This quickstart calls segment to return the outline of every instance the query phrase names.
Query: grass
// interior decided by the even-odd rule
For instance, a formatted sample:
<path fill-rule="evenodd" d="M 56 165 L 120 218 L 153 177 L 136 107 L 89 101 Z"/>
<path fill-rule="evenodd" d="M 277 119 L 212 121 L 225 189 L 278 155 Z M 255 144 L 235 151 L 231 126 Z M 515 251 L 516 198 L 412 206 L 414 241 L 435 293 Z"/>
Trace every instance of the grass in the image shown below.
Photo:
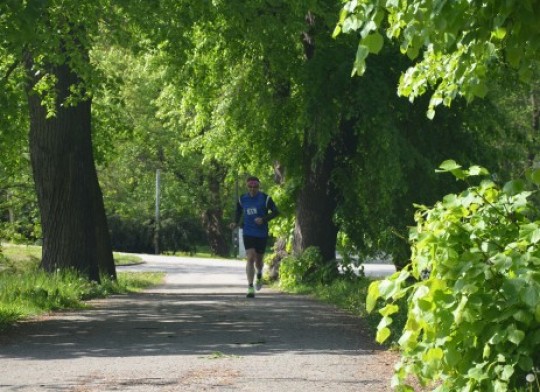
<path fill-rule="evenodd" d="M 17 265 L 17 268 L 25 268 L 25 265 L 33 265 L 37 263 L 41 260 L 41 246 L 29 245 L 2 244 L 2 252 L 8 260 L 7 263 L 13 266 Z M 142 259 L 137 255 L 114 252 L 113 254 L 115 263 L 115 265 L 130 265 L 142 263 Z M 0 260 L 0 271 L 3 263 Z"/>
<path fill-rule="evenodd" d="M 338 278 L 330 283 L 305 285 L 299 284 L 287 287 L 279 286 L 279 289 L 289 293 L 309 295 L 322 301 L 333 305 L 349 313 L 362 318 L 366 321 L 370 335 L 374 341 L 377 330 L 377 326 L 382 316 L 377 312 L 368 313 L 366 309 L 366 301 L 369 284 L 374 280 L 366 277 L 359 277 L 356 279 L 344 279 Z M 385 346 L 394 346 L 396 341 L 398 340 L 406 320 L 406 314 L 407 310 L 405 301 L 402 301 L 399 312 L 393 315 L 394 322 L 389 327 L 392 333 Z M 381 308 L 378 305 L 376 309 Z"/>
<path fill-rule="evenodd" d="M 83 308 L 87 306 L 85 301 L 94 298 L 101 298 L 113 294 L 122 294 L 139 291 L 158 284 L 162 282 L 164 274 L 160 273 L 139 273 L 119 272 L 116 282 L 104 277 L 100 284 L 91 282 L 72 271 L 61 271 L 53 273 L 48 273 L 38 268 L 41 255 L 41 247 L 37 246 L 15 245 L 2 245 L 2 253 L 0 253 L 0 330 L 4 329 L 18 321 L 26 318 L 57 310 Z M 131 264 L 141 262 L 140 258 L 130 255 L 115 255 L 115 263 Z"/>
<path fill-rule="evenodd" d="M 114 260 L 116 266 L 127 265 L 132 265 L 139 264 L 143 263 L 142 259 L 138 256 L 133 254 L 129 254 L 121 253 L 113 252 Z"/>

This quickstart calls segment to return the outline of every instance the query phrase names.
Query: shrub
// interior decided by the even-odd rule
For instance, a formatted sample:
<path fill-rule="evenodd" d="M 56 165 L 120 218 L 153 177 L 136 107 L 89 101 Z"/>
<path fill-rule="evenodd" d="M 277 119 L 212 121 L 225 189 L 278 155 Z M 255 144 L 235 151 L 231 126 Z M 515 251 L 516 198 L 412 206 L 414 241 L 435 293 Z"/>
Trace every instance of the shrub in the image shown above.
<path fill-rule="evenodd" d="M 314 247 L 309 247 L 299 256 L 287 256 L 281 260 L 279 272 L 281 286 L 286 288 L 301 284 L 322 283 L 328 283 L 335 279 L 339 274 L 336 261 L 330 261 L 324 262 L 318 248 Z"/>
<path fill-rule="evenodd" d="M 509 182 L 502 188 L 489 179 L 482 180 L 479 185 L 470 187 L 458 195 L 450 194 L 431 208 L 418 205 L 415 217 L 417 224 L 410 232 L 412 256 L 410 265 L 385 280 L 373 282 L 369 287 L 366 307 L 371 312 L 380 297 L 386 301 L 378 312 L 383 316 L 378 326 L 377 339 L 381 343 L 389 337 L 393 314 L 398 310 L 398 300 L 405 297 L 408 302 L 407 320 L 399 341 L 402 356 L 392 383 L 402 391 L 414 391 L 406 382 L 409 375 L 416 376 L 422 383 L 438 383 L 437 391 L 504 391 L 525 387 L 527 374 L 540 362 L 540 274 L 537 269 L 540 264 L 540 223 L 538 211 L 532 200 L 533 192 L 529 189 L 540 182 L 540 170 L 529 172 L 528 181 L 518 180 Z M 450 172 L 460 179 L 489 174 L 477 165 L 465 170 L 451 160 L 441 164 L 441 171 Z"/>

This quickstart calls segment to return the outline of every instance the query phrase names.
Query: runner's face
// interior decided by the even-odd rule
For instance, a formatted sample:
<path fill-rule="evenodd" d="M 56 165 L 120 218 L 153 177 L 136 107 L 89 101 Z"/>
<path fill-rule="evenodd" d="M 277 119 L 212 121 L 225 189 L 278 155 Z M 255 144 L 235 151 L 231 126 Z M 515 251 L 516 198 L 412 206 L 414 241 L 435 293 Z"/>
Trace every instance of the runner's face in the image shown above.
<path fill-rule="evenodd" d="M 248 192 L 252 197 L 256 195 L 258 193 L 259 189 L 259 185 L 257 184 L 247 184 Z"/>

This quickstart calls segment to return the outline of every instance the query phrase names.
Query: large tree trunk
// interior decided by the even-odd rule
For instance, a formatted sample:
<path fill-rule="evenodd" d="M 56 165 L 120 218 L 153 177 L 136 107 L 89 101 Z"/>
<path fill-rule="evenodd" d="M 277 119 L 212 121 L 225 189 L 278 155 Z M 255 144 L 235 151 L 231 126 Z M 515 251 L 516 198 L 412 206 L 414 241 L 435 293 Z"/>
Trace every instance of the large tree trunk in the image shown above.
<path fill-rule="evenodd" d="M 324 261 L 335 260 L 336 245 L 338 229 L 333 220 L 337 205 L 335 188 L 331 180 L 331 174 L 334 167 L 335 155 L 333 147 L 329 144 L 322 160 L 313 164 L 313 155 L 308 147 L 304 160 L 304 178 L 302 187 L 296 201 L 296 207 L 293 251 L 298 255 L 311 246 L 315 246 L 319 248 Z"/>
<path fill-rule="evenodd" d="M 211 166 L 212 170 L 206 175 L 206 180 L 208 188 L 208 199 L 206 203 L 207 207 L 203 212 L 202 221 L 209 245 L 212 253 L 224 257 L 229 256 L 229 243 L 224 235 L 223 224 L 223 212 L 221 200 L 221 187 L 224 177 L 224 173 L 223 168 L 219 166 L 216 162 L 212 162 Z"/>
<path fill-rule="evenodd" d="M 30 84 L 27 89 L 30 114 L 30 150 L 32 167 L 40 209 L 43 234 L 43 253 L 41 267 L 47 271 L 59 269 L 73 268 L 96 281 L 100 281 L 100 271 L 111 277 L 116 277 L 109 232 L 107 225 L 102 196 L 98 181 L 93 158 L 91 136 L 91 100 L 87 99 L 72 106 L 63 105 L 65 99 L 69 94 L 69 87 L 79 82 L 78 78 L 67 65 L 52 66 L 50 70 L 57 78 L 56 91 L 58 95 L 55 116 L 47 119 L 47 112 L 40 99 L 31 89 L 37 81 L 31 60 L 26 62 Z"/>
<path fill-rule="evenodd" d="M 300 192 L 297 197 L 296 204 L 294 236 L 293 245 L 294 252 L 298 255 L 311 246 L 318 247 L 325 262 L 335 260 L 336 245 L 338 229 L 333 220 L 337 204 L 335 188 L 331 180 L 331 176 L 335 163 L 335 150 L 333 144 L 329 143 L 321 155 L 317 154 L 319 146 L 310 142 L 309 131 L 306 127 L 305 144 L 303 151 L 303 182 Z M 315 54 L 315 38 L 316 23 L 315 16 L 309 11 L 305 16 L 306 30 L 301 36 L 306 63 L 311 62 Z M 317 115 L 313 112 L 311 117 L 316 122 Z M 320 160 L 314 157 L 323 155 Z"/>

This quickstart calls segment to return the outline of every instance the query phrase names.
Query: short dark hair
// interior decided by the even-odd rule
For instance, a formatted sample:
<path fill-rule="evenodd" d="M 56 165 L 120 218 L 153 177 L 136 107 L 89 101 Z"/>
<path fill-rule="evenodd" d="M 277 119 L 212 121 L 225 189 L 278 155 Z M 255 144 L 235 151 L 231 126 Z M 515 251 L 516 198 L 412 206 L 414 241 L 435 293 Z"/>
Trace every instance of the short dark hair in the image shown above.
<path fill-rule="evenodd" d="M 249 176 L 248 178 L 247 176 L 246 182 L 255 181 L 260 182 L 260 180 L 255 176 Z"/>

